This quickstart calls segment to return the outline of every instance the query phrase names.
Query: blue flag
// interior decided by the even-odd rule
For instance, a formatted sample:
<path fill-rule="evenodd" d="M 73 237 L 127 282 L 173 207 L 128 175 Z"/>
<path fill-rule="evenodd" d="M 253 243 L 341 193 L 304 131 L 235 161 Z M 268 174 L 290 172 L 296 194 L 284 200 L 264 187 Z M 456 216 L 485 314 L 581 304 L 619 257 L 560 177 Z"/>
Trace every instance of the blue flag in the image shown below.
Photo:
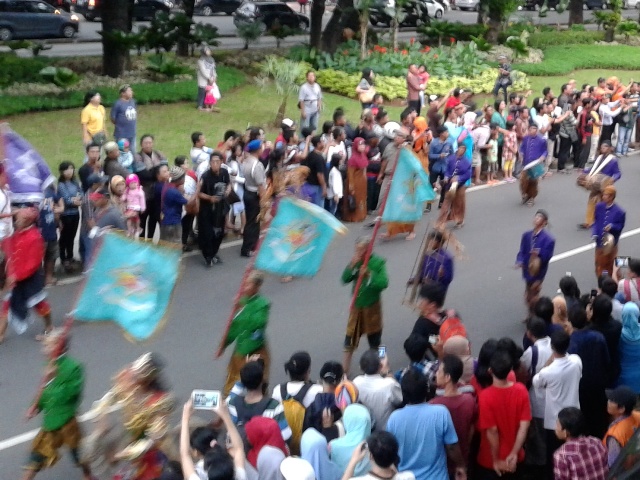
<path fill-rule="evenodd" d="M 123 328 L 127 337 L 135 341 L 147 340 L 159 327 L 168 307 L 179 272 L 180 250 L 132 240 L 113 232 L 107 232 L 101 239 L 101 243 L 94 255 L 93 263 L 87 274 L 87 278 L 77 301 L 75 309 L 71 314 L 79 321 L 113 321 Z"/>
<path fill-rule="evenodd" d="M 54 182 L 55 178 L 52 174 L 47 163 L 39 153 L 22 137 L 10 129 L 7 124 L 2 124 L 1 133 L 5 158 L 5 169 L 9 186 L 11 190 L 11 199 L 13 203 L 40 203 L 44 198 L 44 190 Z"/>
<path fill-rule="evenodd" d="M 400 152 L 394 173 L 382 218 L 382 222 L 396 222 L 411 223 L 419 221 L 423 213 L 423 205 L 425 201 L 435 200 L 436 196 L 429 180 L 429 176 L 415 155 L 408 148 L 403 148 Z"/>
<path fill-rule="evenodd" d="M 257 269 L 280 275 L 310 277 L 317 273 L 321 265 L 325 252 L 336 233 L 346 234 L 347 228 L 327 211 L 311 203 L 293 198 L 286 197 L 281 199 L 275 216 L 270 225 L 256 259 L 255 265 Z"/>

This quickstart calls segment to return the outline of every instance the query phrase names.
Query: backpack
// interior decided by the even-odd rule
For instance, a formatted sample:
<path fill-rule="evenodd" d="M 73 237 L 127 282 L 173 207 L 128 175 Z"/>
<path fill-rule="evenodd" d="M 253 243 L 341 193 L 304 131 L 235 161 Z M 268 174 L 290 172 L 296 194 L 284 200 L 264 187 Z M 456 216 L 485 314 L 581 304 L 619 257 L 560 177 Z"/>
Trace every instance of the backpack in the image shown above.
<path fill-rule="evenodd" d="M 240 402 L 236 405 L 237 427 L 239 433 L 242 439 L 244 446 L 245 454 L 247 454 L 251 448 L 251 446 L 247 438 L 245 428 L 245 424 L 255 416 L 261 416 L 268 406 L 272 399 L 270 397 L 266 397 L 257 403 L 255 411 L 250 411 L 246 405 L 243 398 L 239 398 Z"/>
<path fill-rule="evenodd" d="M 289 447 L 292 455 L 300 455 L 300 441 L 303 430 L 303 426 L 306 409 L 303 403 L 304 398 L 309 390 L 313 385 L 312 383 L 305 383 L 297 394 L 293 397 L 287 394 L 287 383 L 280 384 L 280 390 L 285 417 L 292 432 L 292 435 L 289 443 Z"/>

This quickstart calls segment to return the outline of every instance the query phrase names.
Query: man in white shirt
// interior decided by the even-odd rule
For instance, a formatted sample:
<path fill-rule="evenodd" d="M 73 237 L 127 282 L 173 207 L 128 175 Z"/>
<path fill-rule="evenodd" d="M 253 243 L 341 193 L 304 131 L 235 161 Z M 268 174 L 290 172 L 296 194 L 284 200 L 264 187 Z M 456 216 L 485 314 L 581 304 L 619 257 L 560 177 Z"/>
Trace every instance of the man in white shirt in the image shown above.
<path fill-rule="evenodd" d="M 201 163 L 205 163 L 207 168 L 211 153 L 214 152 L 212 148 L 206 146 L 206 138 L 202 132 L 194 132 L 191 136 L 192 143 L 193 145 L 190 151 L 190 157 L 193 164 L 193 170 L 197 171 L 198 167 Z"/>
<path fill-rule="evenodd" d="M 567 407 L 573 407 L 580 408 L 579 395 L 579 385 L 582 374 L 582 362 L 579 356 L 574 354 L 567 354 L 571 337 L 563 330 L 557 330 L 551 336 L 551 347 L 553 352 L 550 364 L 541 369 L 533 378 L 533 387 L 537 390 L 544 390 L 544 426 L 546 437 L 547 460 L 546 465 L 548 473 L 553 470 L 553 453 L 561 445 L 555 434 L 555 428 L 557 416 L 560 410 Z"/>
<path fill-rule="evenodd" d="M 306 76 L 306 82 L 300 87 L 299 94 L 299 107 L 301 111 L 300 128 L 308 127 L 315 131 L 317 130 L 318 124 L 319 113 L 322 109 L 322 94 L 320 86 L 316 82 L 315 72 L 309 71 Z"/>
<path fill-rule="evenodd" d="M 611 141 L 611 138 L 615 128 L 614 118 L 620 114 L 621 110 L 620 101 L 611 101 L 611 94 L 606 93 L 603 97 L 598 111 L 600 115 L 602 124 L 600 139 L 600 145 L 605 140 Z"/>
<path fill-rule="evenodd" d="M 471 133 L 473 140 L 472 167 L 475 185 L 481 184 L 480 178 L 482 161 L 482 151 L 487 149 L 487 144 L 491 133 L 489 125 L 484 124 L 476 125 Z"/>
<path fill-rule="evenodd" d="M 388 419 L 392 412 L 402 404 L 402 392 L 399 383 L 391 376 L 385 376 L 389 374 L 388 360 L 387 357 L 380 358 L 377 350 L 368 350 L 363 355 L 360 361 L 360 367 L 364 374 L 357 377 L 353 380 L 354 385 L 358 388 L 360 402 L 369 409 L 376 430 L 385 430 Z"/>
<path fill-rule="evenodd" d="M 529 385 L 529 394 L 531 405 L 532 420 L 528 432 L 525 451 L 525 465 L 543 467 L 546 462 L 546 445 L 544 423 L 545 397 L 544 390 L 538 390 Z M 546 333 L 546 324 L 541 318 L 533 317 L 528 320 L 526 336 L 533 344 L 524 353 L 521 358 L 521 365 L 527 369 L 531 378 L 541 371 L 552 356 L 551 339 Z"/>

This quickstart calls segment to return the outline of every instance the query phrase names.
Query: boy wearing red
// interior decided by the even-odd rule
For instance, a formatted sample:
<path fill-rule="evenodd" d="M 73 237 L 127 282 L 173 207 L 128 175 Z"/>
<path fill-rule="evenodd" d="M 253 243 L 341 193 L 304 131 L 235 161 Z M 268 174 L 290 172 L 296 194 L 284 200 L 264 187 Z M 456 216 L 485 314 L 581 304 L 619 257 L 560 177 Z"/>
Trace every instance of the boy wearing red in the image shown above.
<path fill-rule="evenodd" d="M 5 288 L 8 293 L 3 302 L 0 314 L 0 338 L 4 337 L 9 317 L 17 332 L 21 334 L 27 329 L 29 309 L 34 308 L 44 321 L 44 335 L 48 334 L 52 328 L 50 304 L 46 301 L 46 296 L 44 274 L 42 266 L 44 255 L 44 241 L 35 223 L 39 215 L 37 208 L 24 208 L 17 211 L 14 234 L 3 241 L 2 246 L 6 259 L 6 265 L 7 279 Z"/>
<path fill-rule="evenodd" d="M 480 474 L 478 478 L 485 480 L 519 478 L 517 470 L 519 465 L 524 459 L 523 445 L 526 439 L 528 428 L 532 417 L 528 393 L 525 385 L 507 380 L 512 367 L 512 362 L 508 354 L 499 351 L 491 358 L 490 369 L 494 384 L 482 391 L 479 397 L 479 414 L 478 427 L 481 433 L 481 440 L 478 458 Z"/>

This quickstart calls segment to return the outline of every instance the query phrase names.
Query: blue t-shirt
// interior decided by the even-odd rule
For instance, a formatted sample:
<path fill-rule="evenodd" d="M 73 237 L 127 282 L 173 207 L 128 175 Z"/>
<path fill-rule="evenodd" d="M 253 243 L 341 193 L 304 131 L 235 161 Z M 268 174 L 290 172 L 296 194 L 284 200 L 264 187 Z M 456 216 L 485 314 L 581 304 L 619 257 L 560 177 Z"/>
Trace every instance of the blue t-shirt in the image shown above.
<path fill-rule="evenodd" d="M 448 480 L 446 445 L 456 444 L 458 440 L 450 413 L 446 407 L 441 405 L 432 405 L 424 403 L 417 405 L 409 405 L 392 413 L 387 423 L 387 431 L 395 435 L 399 444 L 399 456 L 401 460 L 398 468 L 399 472 L 410 471 L 415 475 L 416 480 Z"/>
<path fill-rule="evenodd" d="M 179 192 L 177 188 L 167 185 L 164 192 L 162 200 L 162 209 L 163 217 L 160 225 L 175 225 L 181 223 L 183 205 L 187 203 L 187 199 Z"/>
<path fill-rule="evenodd" d="M 54 188 L 50 187 L 44 191 L 44 198 L 41 204 L 39 216 L 39 225 L 42 236 L 45 242 L 57 241 L 57 224 L 55 220 L 55 215 L 53 209 L 59 198 L 56 193 Z"/>
<path fill-rule="evenodd" d="M 113 106 L 110 113 L 111 118 L 115 124 L 114 136 L 117 140 L 121 138 L 134 139 L 136 135 L 137 112 L 136 107 L 135 100 L 131 99 L 127 101 L 120 99 L 119 98 Z"/>

